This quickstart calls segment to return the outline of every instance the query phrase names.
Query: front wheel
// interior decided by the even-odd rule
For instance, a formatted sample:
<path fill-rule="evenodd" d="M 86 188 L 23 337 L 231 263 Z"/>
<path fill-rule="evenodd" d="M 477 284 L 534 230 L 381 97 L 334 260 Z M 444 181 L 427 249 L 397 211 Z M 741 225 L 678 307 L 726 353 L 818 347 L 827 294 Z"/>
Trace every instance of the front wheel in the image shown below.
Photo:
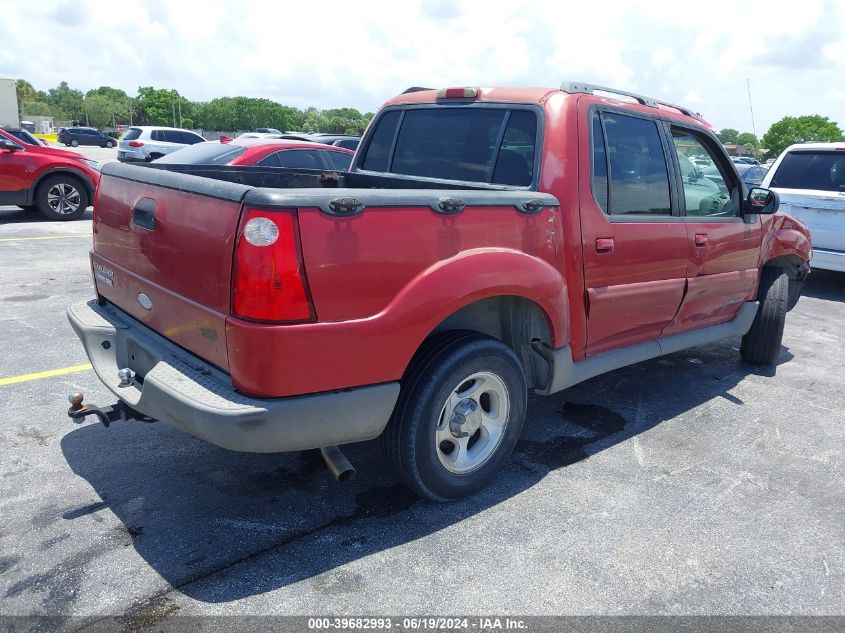
<path fill-rule="evenodd" d="M 89 203 L 87 191 L 78 180 L 69 176 L 57 175 L 45 179 L 38 187 L 35 197 L 36 205 L 40 213 L 51 220 L 62 221 L 78 219 L 85 211 Z"/>
<path fill-rule="evenodd" d="M 761 275 L 758 296 L 760 306 L 750 329 L 742 339 L 740 351 L 742 358 L 750 363 L 768 365 L 775 364 L 779 357 L 789 297 L 789 279 L 786 272 L 778 268 L 764 268 Z"/>
<path fill-rule="evenodd" d="M 508 460 L 520 437 L 527 405 L 527 384 L 521 363 L 511 349 L 496 339 L 469 332 L 450 332 L 432 338 L 417 355 L 403 378 L 399 403 L 384 435 L 384 445 L 388 458 L 410 489 L 434 501 L 447 501 L 466 496 L 485 486 Z"/>

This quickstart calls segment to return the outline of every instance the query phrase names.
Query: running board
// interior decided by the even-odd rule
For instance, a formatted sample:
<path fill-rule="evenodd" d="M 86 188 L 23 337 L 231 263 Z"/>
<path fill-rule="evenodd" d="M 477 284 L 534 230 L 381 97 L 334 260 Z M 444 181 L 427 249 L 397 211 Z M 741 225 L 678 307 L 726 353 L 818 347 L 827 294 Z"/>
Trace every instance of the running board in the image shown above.
<path fill-rule="evenodd" d="M 567 346 L 554 350 L 541 342 L 534 342 L 533 349 L 545 359 L 550 367 L 550 375 L 545 389 L 536 389 L 536 393 L 543 395 L 555 393 L 598 375 L 640 362 L 729 337 L 745 335 L 750 329 L 759 306 L 759 302 L 754 301 L 744 303 L 733 320 L 726 323 L 690 331 L 603 353 L 578 362 L 572 362 L 571 348 Z"/>

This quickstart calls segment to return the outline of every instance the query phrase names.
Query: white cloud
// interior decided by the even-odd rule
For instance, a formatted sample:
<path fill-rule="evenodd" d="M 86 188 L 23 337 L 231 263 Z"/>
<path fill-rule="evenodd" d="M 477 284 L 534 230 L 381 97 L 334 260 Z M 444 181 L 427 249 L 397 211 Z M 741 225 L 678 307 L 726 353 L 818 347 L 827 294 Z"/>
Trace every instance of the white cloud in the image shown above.
<path fill-rule="evenodd" d="M 845 71 L 845 2 L 804 0 L 798 9 L 791 0 L 698 3 L 694 10 L 679 10 L 678 0 L 653 0 L 636 4 L 615 0 L 592 3 L 571 3 L 428 0 L 353 2 L 338 0 L 304 3 L 220 0 L 169 2 L 162 0 L 40 0 L 6 0 L 0 30 L 0 76 L 25 78 L 45 91 L 63 80 L 82 90 L 110 84 L 132 93 L 145 84 L 176 89 L 194 101 L 236 95 L 267 97 L 293 106 L 335 107 L 349 105 L 368 112 L 377 109 L 384 100 L 412 85 L 535 85 L 555 87 L 567 79 L 610 85 L 693 106 L 717 127 L 751 128 L 745 78 L 751 81 L 758 135 L 783 115 L 819 113 L 845 124 L 840 87 Z"/>

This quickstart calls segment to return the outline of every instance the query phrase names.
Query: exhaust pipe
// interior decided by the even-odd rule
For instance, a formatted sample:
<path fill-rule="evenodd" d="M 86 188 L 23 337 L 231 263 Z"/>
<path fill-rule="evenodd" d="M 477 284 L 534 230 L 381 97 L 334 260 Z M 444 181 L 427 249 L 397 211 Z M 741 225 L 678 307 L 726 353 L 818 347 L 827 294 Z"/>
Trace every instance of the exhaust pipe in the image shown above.
<path fill-rule="evenodd" d="M 328 468 L 337 481 L 342 482 L 346 482 L 351 480 L 356 476 L 356 471 L 349 461 L 337 445 L 320 448 L 321 454 Z"/>

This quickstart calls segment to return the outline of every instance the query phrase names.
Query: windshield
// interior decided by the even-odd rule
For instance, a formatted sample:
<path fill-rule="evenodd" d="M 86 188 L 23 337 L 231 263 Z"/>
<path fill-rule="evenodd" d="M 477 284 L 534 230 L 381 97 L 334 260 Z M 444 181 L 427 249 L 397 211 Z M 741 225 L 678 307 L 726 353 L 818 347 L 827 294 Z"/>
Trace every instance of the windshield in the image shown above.
<path fill-rule="evenodd" d="M 794 151 L 787 154 L 779 166 L 771 181 L 770 186 L 791 189 L 801 189 L 831 191 L 836 192 L 845 191 L 845 151 Z"/>
<path fill-rule="evenodd" d="M 160 164 L 190 164 L 199 165 L 203 164 L 216 165 L 227 164 L 245 152 L 246 148 L 240 145 L 232 145 L 215 142 L 202 142 L 178 150 L 158 159 L 156 162 Z"/>

